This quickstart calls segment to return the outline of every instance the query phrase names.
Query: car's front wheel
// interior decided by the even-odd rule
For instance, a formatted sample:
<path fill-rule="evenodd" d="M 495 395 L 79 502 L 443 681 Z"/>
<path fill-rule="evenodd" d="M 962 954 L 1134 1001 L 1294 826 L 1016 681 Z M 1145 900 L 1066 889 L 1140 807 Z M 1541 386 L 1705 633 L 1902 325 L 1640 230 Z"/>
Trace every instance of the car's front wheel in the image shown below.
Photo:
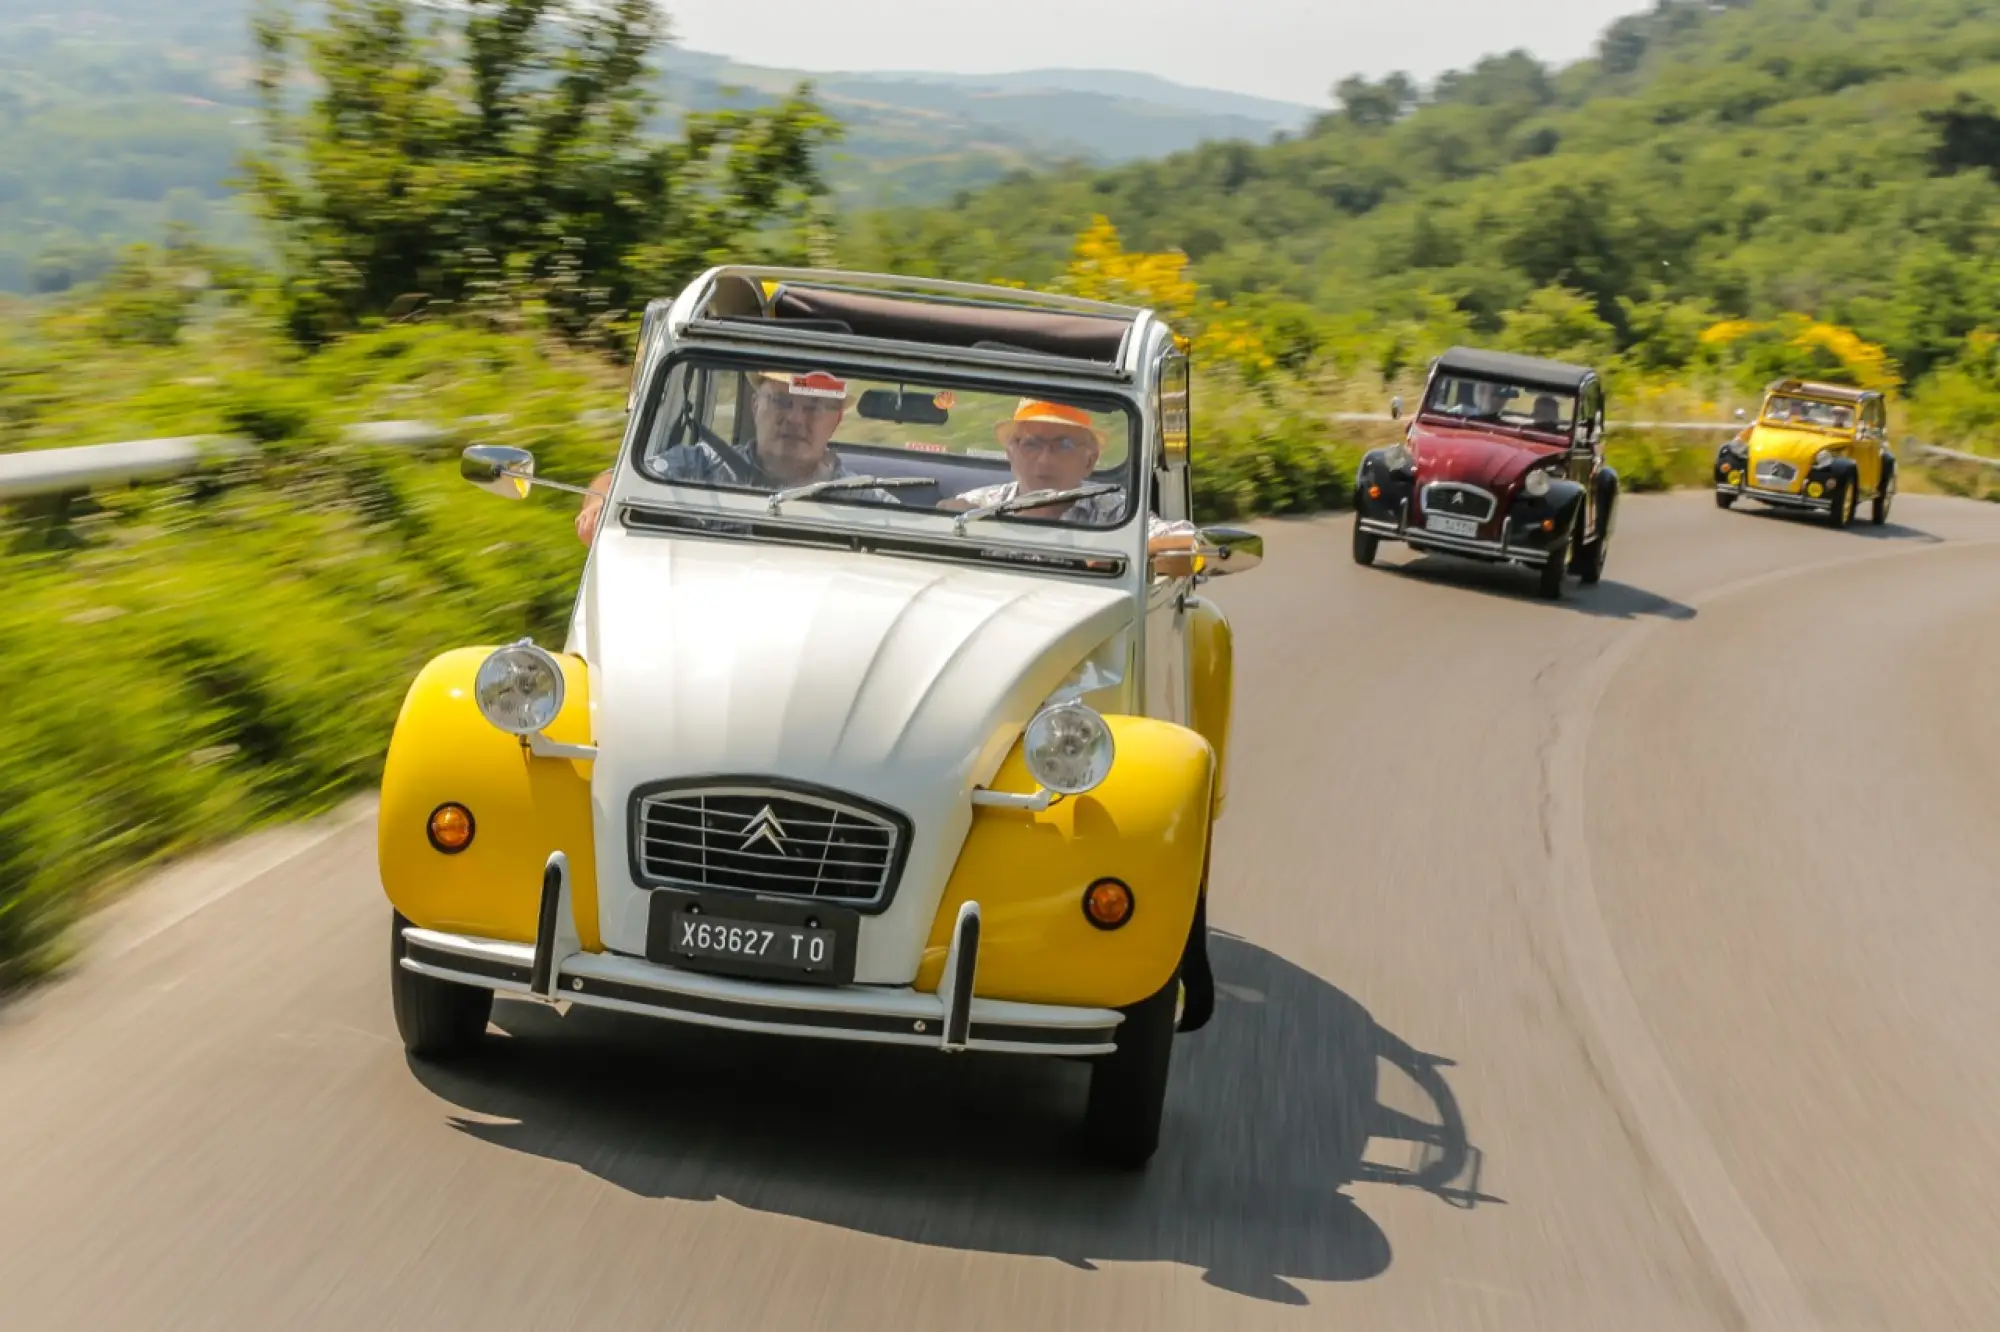
<path fill-rule="evenodd" d="M 1181 982 L 1178 970 L 1157 993 L 1126 1009 L 1117 1031 L 1116 1052 L 1099 1058 L 1093 1065 L 1084 1128 L 1085 1145 L 1092 1159 L 1120 1169 L 1141 1169 L 1157 1151 L 1168 1083 Z"/>
<path fill-rule="evenodd" d="M 1361 514 L 1357 511 L 1353 534 L 1353 558 L 1358 565 L 1369 566 L 1374 562 L 1379 546 L 1379 536 L 1363 530 Z"/>
<path fill-rule="evenodd" d="M 1715 500 L 1717 507 L 1725 510 L 1733 507 L 1737 497 L 1734 493 L 1718 490 L 1715 494 Z"/>
<path fill-rule="evenodd" d="M 1568 561 L 1561 549 L 1552 552 L 1540 569 L 1538 587 L 1539 595 L 1545 599 L 1560 600 L 1563 590 L 1563 582 Z"/>
<path fill-rule="evenodd" d="M 1215 1005 L 1215 987 L 1207 946 L 1206 893 L 1205 888 L 1197 902 L 1195 917 L 1184 951 L 1180 972 L 1183 1000 L 1176 1028 L 1183 1033 L 1199 1030 L 1212 1018 Z"/>
<path fill-rule="evenodd" d="M 1884 478 L 1873 501 L 1871 515 L 1871 524 L 1878 526 L 1885 525 L 1888 519 L 1896 490 L 1896 481 L 1894 469 L 1885 469 Z"/>
<path fill-rule="evenodd" d="M 1845 529 L 1852 523 L 1858 503 L 1858 496 L 1855 481 L 1852 477 L 1843 477 L 1836 485 L 1830 512 L 1831 525 L 1838 529 Z"/>
<path fill-rule="evenodd" d="M 402 966 L 405 949 L 403 930 L 410 922 L 398 913 L 392 913 L 391 985 L 392 1006 L 398 1031 L 408 1053 L 422 1059 L 442 1061 L 467 1053 L 483 1040 L 493 1006 L 494 991 L 421 975 Z"/>
<path fill-rule="evenodd" d="M 1597 536 L 1594 540 L 1583 542 L 1578 548 L 1573 564 L 1574 570 L 1585 585 L 1593 585 L 1599 582 L 1607 561 L 1610 536 L 1609 524 L 1600 517 Z"/>

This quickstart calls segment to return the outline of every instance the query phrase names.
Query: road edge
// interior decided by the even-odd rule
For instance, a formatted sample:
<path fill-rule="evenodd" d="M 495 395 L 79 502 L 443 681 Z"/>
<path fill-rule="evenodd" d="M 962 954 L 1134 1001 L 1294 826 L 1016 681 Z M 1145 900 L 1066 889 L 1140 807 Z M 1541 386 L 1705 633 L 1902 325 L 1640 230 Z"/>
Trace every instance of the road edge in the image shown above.
<path fill-rule="evenodd" d="M 1579 1001 L 1572 1007 L 1605 1086 L 1639 1145 L 1668 1183 L 1682 1215 L 1749 1332 L 1818 1332 L 1819 1323 L 1791 1272 L 1733 1183 L 1714 1142 L 1683 1095 L 1638 1006 L 1603 916 L 1593 873 L 1586 826 L 1589 746 L 1601 705 L 1612 683 L 1665 622 L 1654 620 L 1632 625 L 1595 658 L 1569 689 L 1572 706 L 1556 708 L 1553 738 L 1544 750 L 1544 831 L 1550 851 L 1552 907 L 1567 965 L 1562 974 Z M 1754 575 L 1689 598 L 1697 608 L 1713 605 L 1770 585 L 1865 563 L 2000 545 L 2000 539 L 1982 538 L 1857 555 Z"/>

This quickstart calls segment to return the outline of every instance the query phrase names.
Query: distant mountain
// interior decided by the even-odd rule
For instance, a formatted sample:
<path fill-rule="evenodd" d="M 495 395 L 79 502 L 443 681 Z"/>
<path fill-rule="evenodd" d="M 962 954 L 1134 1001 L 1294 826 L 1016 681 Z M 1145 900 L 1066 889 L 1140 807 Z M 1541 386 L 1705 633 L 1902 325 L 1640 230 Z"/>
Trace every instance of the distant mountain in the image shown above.
<path fill-rule="evenodd" d="M 874 80 L 936 82 L 966 89 L 994 89 L 1011 92 L 1052 91 L 1090 94 L 1152 104 L 1210 116 L 1240 118 L 1290 132 L 1300 131 L 1327 108 L 1185 85 L 1154 75 L 1130 71 L 1083 69 L 1044 69 L 1009 73 L 970 75 L 930 72 L 887 72 L 864 76 Z"/>
<path fill-rule="evenodd" d="M 687 110 L 749 105 L 781 95 L 808 78 L 827 107 L 847 126 L 847 137 L 829 174 L 844 200 L 856 204 L 925 203 L 941 192 L 985 183 L 1017 168 L 1073 161 L 1107 165 L 1171 154 L 1207 141 L 1244 140 L 1259 142 L 1303 128 L 1317 113 L 1314 108 L 1181 85 L 1148 75 L 1108 71 L 1045 70 L 993 75 L 851 72 L 816 73 L 741 64 L 720 56 L 675 49 L 664 58 L 667 96 Z"/>
<path fill-rule="evenodd" d="M 169 221 L 184 222 L 232 243 L 248 238 L 246 217 L 227 187 L 238 151 L 253 139 L 248 0 L 0 0 L 0 291 L 56 287 L 101 269 L 116 246 L 159 236 Z M 930 204 L 1017 172 L 1075 163 L 1109 167 L 1222 140 L 1264 141 L 1307 125 L 1314 108 L 1186 86 L 1144 74 L 1097 70 L 1042 70 L 990 75 L 856 71 L 822 75 L 740 63 L 723 56 L 672 47 L 659 54 L 666 128 L 684 112 L 773 101 L 807 79 L 847 131 L 825 168 L 838 202 L 850 207 Z"/>

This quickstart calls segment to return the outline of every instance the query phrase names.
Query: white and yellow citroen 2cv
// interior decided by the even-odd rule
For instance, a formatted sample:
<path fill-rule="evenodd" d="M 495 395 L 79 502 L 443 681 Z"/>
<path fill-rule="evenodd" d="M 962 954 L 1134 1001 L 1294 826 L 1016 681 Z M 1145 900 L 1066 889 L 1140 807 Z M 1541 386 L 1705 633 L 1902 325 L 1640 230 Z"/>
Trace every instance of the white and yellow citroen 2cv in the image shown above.
<path fill-rule="evenodd" d="M 421 669 L 395 723 L 381 788 L 378 864 L 393 916 L 390 982 L 398 1028 L 416 1058 L 448 1059 L 484 1037 L 495 997 L 605 1008 L 746 1033 L 1080 1059 L 1093 1065 L 1083 1133 L 1093 1158 L 1134 1169 L 1157 1150 L 1173 1041 L 1212 1013 L 1206 903 L 1211 829 L 1223 806 L 1232 683 L 1232 633 L 1199 585 L 1260 561 L 1262 541 L 1246 530 L 1192 525 L 1187 357 L 1165 322 L 1145 309 L 995 287 L 816 270 L 721 266 L 645 312 L 616 465 L 587 494 L 578 530 L 591 543 L 561 650 L 524 642 L 449 650 Z M 527 450 L 473 445 L 460 467 L 481 488 L 516 499 L 542 484 Z"/>

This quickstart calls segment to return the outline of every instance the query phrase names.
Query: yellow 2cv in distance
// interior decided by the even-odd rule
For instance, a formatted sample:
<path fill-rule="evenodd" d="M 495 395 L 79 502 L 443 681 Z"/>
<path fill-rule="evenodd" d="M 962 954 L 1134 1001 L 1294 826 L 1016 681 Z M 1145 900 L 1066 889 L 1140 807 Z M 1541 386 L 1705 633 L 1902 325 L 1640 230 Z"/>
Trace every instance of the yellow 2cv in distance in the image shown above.
<path fill-rule="evenodd" d="M 388 748 L 379 819 L 379 875 L 393 911 L 390 981 L 398 1030 L 412 1055 L 445 1060 L 483 1039 L 495 998 L 594 1006 L 748 1034 L 763 1057 L 783 1057 L 768 1035 L 1084 1060 L 1091 1066 L 1082 1137 L 1094 1160 L 1138 1169 L 1157 1151 L 1173 1044 L 1212 1014 L 1206 903 L 1211 831 L 1224 803 L 1232 692 L 1231 627 L 1200 585 L 1260 562 L 1258 536 L 1191 522 L 1187 359 L 1166 324 L 1150 310 L 1000 288 L 829 271 L 722 266 L 645 311 L 621 449 L 578 524 L 590 544 L 565 642 L 474 645 L 440 654 L 411 684 Z M 528 451 L 475 444 L 460 468 L 479 487 L 517 500 L 544 484 Z"/>
<path fill-rule="evenodd" d="M 1885 398 L 1875 391 L 1798 379 L 1782 379 L 1768 384 L 1758 417 L 1717 449 L 1714 480 L 1717 506 L 1727 509 L 1744 497 L 1775 507 L 1825 514 L 1832 527 L 1847 528 L 1864 498 L 1870 505 L 1870 521 L 1877 526 L 1887 522 L 1897 486 L 1897 461 L 1888 441 Z"/>

